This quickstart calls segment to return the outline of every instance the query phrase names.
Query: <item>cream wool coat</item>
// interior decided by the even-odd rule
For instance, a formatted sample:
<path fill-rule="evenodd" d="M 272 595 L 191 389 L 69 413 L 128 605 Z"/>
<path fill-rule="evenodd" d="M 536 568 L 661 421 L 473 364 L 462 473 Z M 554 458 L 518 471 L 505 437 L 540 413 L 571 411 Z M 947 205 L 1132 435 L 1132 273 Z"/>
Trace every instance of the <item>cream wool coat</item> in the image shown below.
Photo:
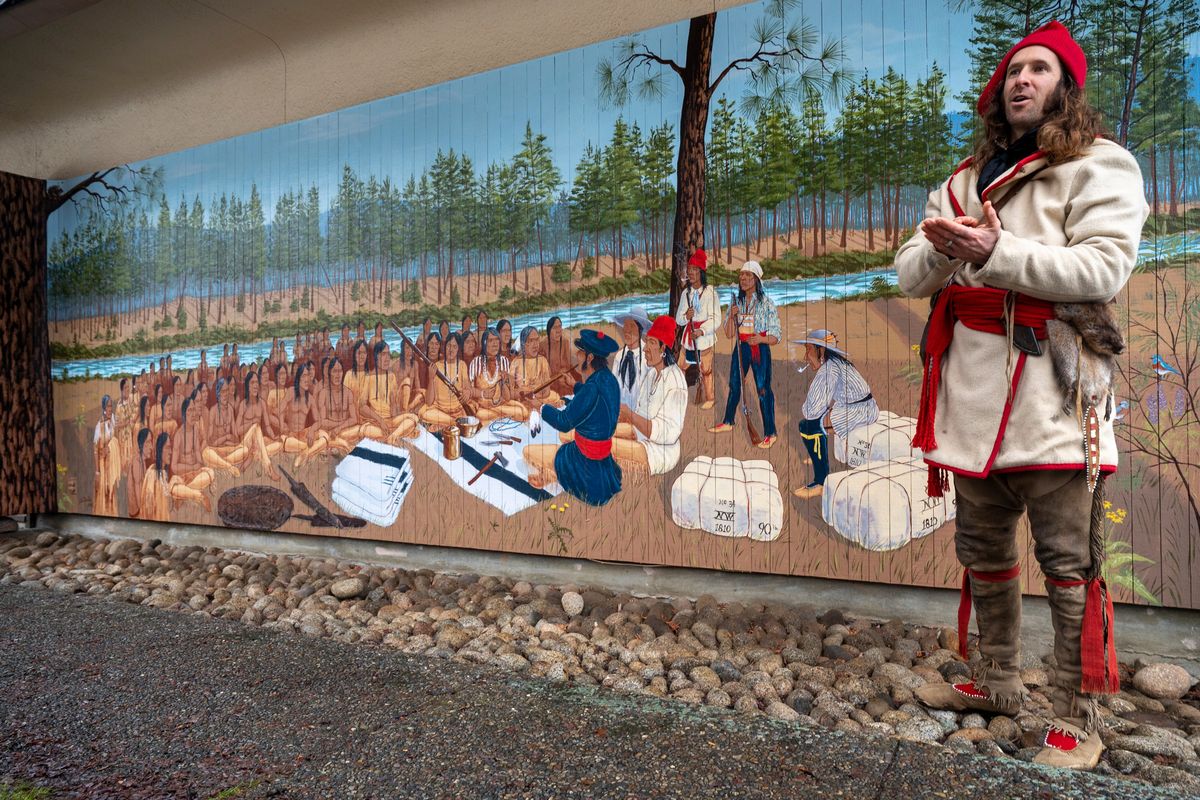
<path fill-rule="evenodd" d="M 1108 301 L 1126 284 L 1134 266 L 1142 228 L 1148 213 L 1140 170 L 1131 153 L 1115 143 L 1099 138 L 1084 157 L 1051 167 L 1037 152 L 994 180 L 980 197 L 976 190 L 978 171 L 967 162 L 929 196 L 926 218 L 965 215 L 983 219 L 982 201 L 999 202 L 1010 189 L 1015 192 L 998 213 L 1003 230 L 989 260 L 981 266 L 940 255 L 920 230 L 896 253 L 899 288 L 910 297 L 930 296 L 950 279 L 961 285 L 1009 289 L 1054 302 Z M 1056 382 L 1045 340 L 1040 358 L 1013 351 L 1013 401 L 1008 407 L 1007 337 L 970 329 L 956 322 L 953 341 L 943 360 L 934 431 L 939 447 L 925 454 L 927 461 L 956 473 L 980 478 L 994 471 L 1084 467 L 1083 435 L 1075 415 L 1062 412 L 1064 397 Z M 1104 471 L 1116 470 L 1117 450 L 1111 420 L 1105 420 L 1101 408 L 1101 464 Z"/>

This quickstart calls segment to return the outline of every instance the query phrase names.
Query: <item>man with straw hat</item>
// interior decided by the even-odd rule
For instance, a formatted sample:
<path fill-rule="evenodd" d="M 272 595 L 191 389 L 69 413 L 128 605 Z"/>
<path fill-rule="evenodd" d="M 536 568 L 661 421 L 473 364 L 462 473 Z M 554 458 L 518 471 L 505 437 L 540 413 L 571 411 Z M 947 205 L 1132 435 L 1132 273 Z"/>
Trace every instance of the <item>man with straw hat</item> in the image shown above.
<path fill-rule="evenodd" d="M 1124 147 L 1100 137 L 1101 118 L 1084 97 L 1087 58 L 1065 27 L 1053 21 L 1023 38 L 1001 60 L 976 105 L 983 122 L 976 152 L 930 195 L 923 224 L 895 256 L 899 286 L 910 297 L 937 295 L 923 350 L 925 366 L 914 446 L 921 448 L 930 469 L 929 494 L 938 496 L 953 473 L 957 500 L 955 545 L 965 569 L 959 620 L 960 653 L 966 657 L 966 629 L 973 604 L 978 619 L 980 660 L 969 683 L 925 685 L 916 692 L 923 703 L 936 708 L 1016 714 L 1026 693 L 1019 674 L 1021 593 L 1017 522 L 1026 512 L 1048 596 L 1055 634 L 1053 717 L 1035 761 L 1060 767 L 1092 768 L 1102 752 L 1096 696 L 1119 690 L 1111 600 L 1103 580 L 1103 474 L 1116 470 L 1117 452 L 1111 417 L 1102 405 L 1064 411 L 1070 391 L 1055 373 L 1064 363 L 1049 331 L 1064 318 L 1064 307 L 1094 306 L 1096 316 L 1124 286 L 1134 266 L 1147 207 L 1138 163 Z M 1079 363 L 1097 355 L 1071 331 L 1069 360 L 1080 377 Z"/>
<path fill-rule="evenodd" d="M 852 430 L 876 422 L 879 417 L 879 408 L 866 381 L 849 360 L 846 352 L 839 347 L 837 335 L 827 329 L 809 331 L 806 337 L 791 343 L 804 345 L 806 362 L 816 370 L 802 409 L 799 431 L 813 467 L 813 479 L 806 486 L 795 489 L 793 493 L 801 499 L 822 496 L 825 480 L 829 473 L 829 429 L 844 439 Z"/>

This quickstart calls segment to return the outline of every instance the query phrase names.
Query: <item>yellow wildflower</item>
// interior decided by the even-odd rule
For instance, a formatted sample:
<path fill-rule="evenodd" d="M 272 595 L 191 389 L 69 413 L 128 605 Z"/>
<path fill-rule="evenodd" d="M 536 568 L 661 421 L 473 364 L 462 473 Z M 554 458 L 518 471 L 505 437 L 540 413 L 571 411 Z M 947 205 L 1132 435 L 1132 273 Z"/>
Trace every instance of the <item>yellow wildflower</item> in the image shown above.
<path fill-rule="evenodd" d="M 1103 506 L 1105 510 L 1108 510 L 1112 508 L 1112 502 L 1110 501 L 1104 501 Z"/>

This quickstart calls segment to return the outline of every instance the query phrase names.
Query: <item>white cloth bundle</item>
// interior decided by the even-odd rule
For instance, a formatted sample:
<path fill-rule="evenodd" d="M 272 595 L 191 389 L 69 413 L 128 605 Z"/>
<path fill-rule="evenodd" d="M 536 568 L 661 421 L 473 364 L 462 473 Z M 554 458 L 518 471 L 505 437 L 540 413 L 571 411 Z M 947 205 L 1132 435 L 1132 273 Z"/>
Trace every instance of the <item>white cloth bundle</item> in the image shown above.
<path fill-rule="evenodd" d="M 381 505 L 378 499 L 367 494 L 360 488 L 340 478 L 335 478 L 332 487 L 332 498 L 342 510 L 351 515 L 360 517 L 383 527 L 387 527 L 393 524 L 398 516 L 408 489 L 411 484 L 411 478 L 406 479 L 401 483 L 402 488 L 399 494 L 385 505 Z"/>
<path fill-rule="evenodd" d="M 930 534 L 955 517 L 956 508 L 953 482 L 944 497 L 931 498 L 926 495 L 928 469 L 920 458 L 905 458 L 892 461 L 871 462 L 851 470 L 831 473 L 826 480 L 822 497 L 822 513 L 824 520 L 842 536 L 867 550 L 878 552 L 899 549 L 915 539 Z"/>
<path fill-rule="evenodd" d="M 673 522 L 681 527 L 695 529 L 725 537 L 747 537 L 756 541 L 771 542 L 781 534 L 783 521 L 783 503 L 776 475 L 770 463 L 764 460 L 739 461 L 728 457 L 713 458 L 698 455 L 672 485 L 671 504 Z"/>
<path fill-rule="evenodd" d="M 394 523 L 412 482 L 411 458 L 407 450 L 364 438 L 352 452 L 337 465 L 332 486 L 333 500 L 345 511 L 385 527 Z"/>
<path fill-rule="evenodd" d="M 846 437 L 834 437 L 834 457 L 851 468 L 875 461 L 892 461 L 907 458 L 921 458 L 921 450 L 910 445 L 916 429 L 916 419 L 899 416 L 889 411 L 881 410 L 877 421 L 852 429 Z"/>
<path fill-rule="evenodd" d="M 392 491 L 397 487 L 403 477 L 411 474 L 411 460 L 408 450 L 369 439 L 363 439 L 348 456 L 340 461 L 335 470 L 337 476 L 373 494 L 379 493 L 377 487 L 385 487 Z"/>

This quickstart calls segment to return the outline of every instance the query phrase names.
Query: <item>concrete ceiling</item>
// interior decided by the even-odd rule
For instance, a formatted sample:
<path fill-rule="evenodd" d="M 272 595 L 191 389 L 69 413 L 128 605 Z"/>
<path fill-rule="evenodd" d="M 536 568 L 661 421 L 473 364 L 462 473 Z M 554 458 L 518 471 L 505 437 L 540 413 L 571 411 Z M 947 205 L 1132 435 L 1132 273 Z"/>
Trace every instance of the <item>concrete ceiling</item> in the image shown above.
<path fill-rule="evenodd" d="M 382 97 L 554 53 L 739 4 L 740 0 L 341 0 L 31 0 L 0 11 L 0 170 L 46 178 L 67 178 L 115 164 L 134 161 L 325 113 Z"/>

